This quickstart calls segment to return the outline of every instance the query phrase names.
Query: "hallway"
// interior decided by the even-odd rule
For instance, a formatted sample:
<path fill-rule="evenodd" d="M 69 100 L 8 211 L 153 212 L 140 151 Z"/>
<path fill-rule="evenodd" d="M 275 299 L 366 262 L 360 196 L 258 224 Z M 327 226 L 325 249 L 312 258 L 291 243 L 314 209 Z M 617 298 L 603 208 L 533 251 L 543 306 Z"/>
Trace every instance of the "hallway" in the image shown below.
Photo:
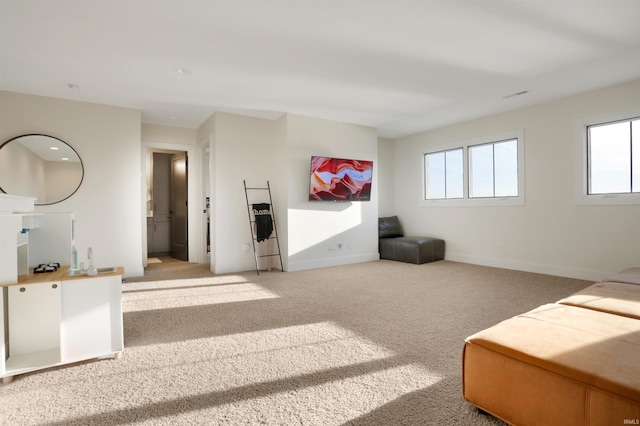
<path fill-rule="evenodd" d="M 214 274 L 210 272 L 208 264 L 203 264 L 191 263 L 173 258 L 168 257 L 152 258 L 148 258 L 148 264 L 144 269 L 144 276 L 130 278 L 126 278 L 124 282 L 141 282 L 163 280 L 168 280 L 188 278 L 212 277 Z"/>

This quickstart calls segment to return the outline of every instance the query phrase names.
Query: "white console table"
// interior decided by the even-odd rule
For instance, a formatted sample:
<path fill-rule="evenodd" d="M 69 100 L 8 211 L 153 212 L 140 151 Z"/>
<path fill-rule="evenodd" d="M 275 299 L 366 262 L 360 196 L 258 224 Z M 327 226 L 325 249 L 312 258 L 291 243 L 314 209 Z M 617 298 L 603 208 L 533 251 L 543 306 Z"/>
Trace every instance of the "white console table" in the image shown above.
<path fill-rule="evenodd" d="M 122 267 L 110 268 L 94 276 L 69 274 L 69 263 L 75 238 L 75 213 L 24 213 L 0 213 L 0 377 L 4 383 L 8 383 L 17 375 L 46 368 L 97 358 L 108 357 L 118 358 L 123 349 L 123 333 L 121 287 L 124 271 Z M 54 262 L 64 265 L 54 272 L 34 273 L 34 266 Z M 6 211 L 6 197 L 0 199 L 0 211 Z"/>
<path fill-rule="evenodd" d="M 115 272 L 103 273 L 96 276 L 68 276 L 68 266 L 64 266 L 55 272 L 32 274 L 20 277 L 18 283 L 2 285 L 0 293 L 0 311 L 7 309 L 0 317 L 0 329 L 2 336 L 0 363 L 0 376 L 5 384 L 18 374 L 95 358 L 110 357 L 118 358 L 124 346 L 122 317 L 121 284 L 124 271 L 122 267 L 115 268 Z"/>

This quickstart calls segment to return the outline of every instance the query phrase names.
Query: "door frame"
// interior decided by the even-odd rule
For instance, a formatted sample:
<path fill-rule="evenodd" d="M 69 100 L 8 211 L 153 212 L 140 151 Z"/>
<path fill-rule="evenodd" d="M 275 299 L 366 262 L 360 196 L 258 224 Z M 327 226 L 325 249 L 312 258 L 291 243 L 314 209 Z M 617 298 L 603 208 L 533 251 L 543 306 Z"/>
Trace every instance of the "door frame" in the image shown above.
<path fill-rule="evenodd" d="M 143 267 L 147 267 L 147 259 L 148 255 L 147 246 L 147 209 L 146 204 L 148 189 L 147 179 L 151 172 L 151 165 L 149 159 L 151 153 L 156 152 L 179 151 L 186 152 L 189 160 L 197 165 L 201 161 L 199 151 L 196 146 L 171 143 L 166 143 L 142 140 L 141 149 L 141 199 L 142 245 L 141 249 L 143 262 Z M 203 253 L 201 241 L 205 231 L 202 227 L 202 218 L 198 213 L 201 209 L 200 205 L 197 201 L 200 188 L 199 182 L 197 176 L 198 167 L 189 167 L 187 171 L 188 227 L 188 246 L 189 262 L 194 263 L 203 263 L 206 258 L 206 251 Z"/>
<path fill-rule="evenodd" d="M 199 236 L 200 240 L 198 244 L 201 249 L 202 253 L 199 263 L 208 263 L 211 272 L 215 272 L 215 229 L 214 225 L 215 215 L 214 205 L 213 166 L 214 162 L 213 139 L 213 135 L 210 134 L 199 141 L 198 146 L 200 157 L 197 165 L 198 187 L 199 200 L 203 203 L 201 207 L 198 204 Z M 210 248 L 209 253 L 207 250 L 207 229 L 209 233 Z M 209 226 L 207 226 L 207 209 L 209 217 Z M 209 207 L 207 208 L 207 196 L 209 199 Z"/>

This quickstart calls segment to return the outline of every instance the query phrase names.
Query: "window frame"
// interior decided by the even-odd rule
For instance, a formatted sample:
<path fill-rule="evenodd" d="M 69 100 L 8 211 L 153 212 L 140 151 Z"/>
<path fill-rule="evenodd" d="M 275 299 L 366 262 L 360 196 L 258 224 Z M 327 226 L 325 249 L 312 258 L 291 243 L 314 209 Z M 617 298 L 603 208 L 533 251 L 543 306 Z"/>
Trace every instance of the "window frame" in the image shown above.
<path fill-rule="evenodd" d="M 517 198 L 517 195 L 512 195 L 496 196 L 496 154 L 496 145 L 509 142 L 516 141 L 516 149 L 518 149 L 518 138 L 508 138 L 508 139 L 473 145 L 469 145 L 467 149 L 469 164 L 468 170 L 469 174 L 468 179 L 468 199 L 479 199 L 483 198 L 487 199 L 504 198 Z M 473 185 L 471 172 L 472 166 L 472 161 L 471 148 L 487 147 L 492 146 L 492 181 L 491 183 L 493 195 L 480 196 L 482 195 L 474 196 L 471 195 Z M 518 164 L 516 164 L 516 173 L 517 175 Z M 520 189 L 518 186 L 518 193 Z"/>
<path fill-rule="evenodd" d="M 525 206 L 525 190 L 524 179 L 525 175 L 524 130 L 513 130 L 503 133 L 490 135 L 462 141 L 451 142 L 423 149 L 421 158 L 422 164 L 422 182 L 419 206 L 424 207 L 483 206 Z M 517 165 L 518 187 L 518 196 L 496 197 L 483 197 L 469 198 L 470 179 L 469 162 L 469 147 L 503 142 L 513 139 L 517 139 Z M 426 199 L 427 181 L 425 159 L 428 154 L 454 150 L 461 148 L 463 152 L 463 198 L 451 199 Z"/>
<path fill-rule="evenodd" d="M 576 160 L 578 163 L 575 168 L 576 172 L 576 183 L 575 204 L 580 205 L 640 205 L 640 193 L 637 192 L 589 194 L 589 162 L 591 161 L 589 150 L 588 130 L 590 126 L 594 126 L 612 124 L 640 119 L 640 108 L 616 112 L 583 118 L 576 121 Z"/>
<path fill-rule="evenodd" d="M 423 194 L 423 198 L 428 201 L 435 200 L 458 200 L 464 198 L 464 182 L 465 156 L 463 147 L 454 147 L 444 150 L 440 150 L 429 152 L 423 154 L 423 186 L 424 190 Z M 445 167 L 444 168 L 444 198 L 427 198 L 428 194 L 427 175 L 428 171 L 427 160 L 427 156 L 437 154 L 443 154 Z M 457 151 L 461 151 L 462 157 L 462 167 L 463 173 L 462 184 L 463 186 L 462 191 L 462 197 L 447 197 L 447 153 Z"/>

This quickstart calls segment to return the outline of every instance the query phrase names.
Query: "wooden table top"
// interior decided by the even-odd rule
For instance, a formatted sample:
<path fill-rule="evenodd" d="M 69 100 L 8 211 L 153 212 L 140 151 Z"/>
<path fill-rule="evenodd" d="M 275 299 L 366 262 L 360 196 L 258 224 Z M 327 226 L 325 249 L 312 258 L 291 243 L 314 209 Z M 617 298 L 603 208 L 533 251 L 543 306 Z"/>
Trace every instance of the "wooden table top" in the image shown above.
<path fill-rule="evenodd" d="M 90 276 L 85 274 L 81 275 L 69 276 L 68 274 L 70 267 L 69 265 L 63 265 L 55 272 L 33 273 L 33 268 L 30 269 L 29 275 L 22 275 L 18 276 L 18 283 L 4 284 L 0 285 L 0 286 L 27 285 L 48 282 L 69 281 L 81 279 L 87 279 L 112 276 L 120 276 L 124 275 L 124 267 L 117 267 L 115 272 L 101 273 L 95 276 Z"/>

